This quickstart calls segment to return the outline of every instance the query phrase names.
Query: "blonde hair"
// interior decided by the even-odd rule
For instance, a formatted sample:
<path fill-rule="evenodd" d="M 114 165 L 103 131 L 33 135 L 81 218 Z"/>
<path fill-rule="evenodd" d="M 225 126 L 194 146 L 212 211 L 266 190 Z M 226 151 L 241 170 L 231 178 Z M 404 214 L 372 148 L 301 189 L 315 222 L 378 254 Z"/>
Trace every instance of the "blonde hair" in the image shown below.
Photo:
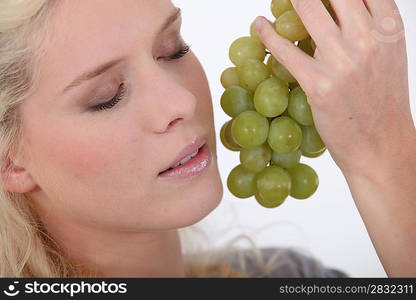
<path fill-rule="evenodd" d="M 48 37 L 48 23 L 51 11 L 59 1 L 53 0 L 0 0 L 0 167 L 3 172 L 11 167 L 10 155 L 19 148 L 19 143 L 22 135 L 19 111 L 19 105 L 30 95 L 34 88 L 39 74 L 38 64 L 44 50 L 42 47 Z M 59 246 L 47 232 L 37 214 L 24 194 L 9 192 L 0 186 L 0 277 L 97 277 L 102 274 L 93 272 L 73 263 L 66 258 Z M 197 255 L 185 255 L 185 273 L 187 277 L 248 277 L 247 272 L 233 270 L 225 257 L 234 250 L 233 246 L 238 240 L 246 239 L 252 242 L 259 265 L 267 272 L 271 265 L 266 263 L 251 238 L 243 234 L 216 251 L 199 251 Z M 203 234 L 203 230 L 195 227 L 180 229 L 181 241 L 185 249 L 195 243 L 196 230 Z"/>

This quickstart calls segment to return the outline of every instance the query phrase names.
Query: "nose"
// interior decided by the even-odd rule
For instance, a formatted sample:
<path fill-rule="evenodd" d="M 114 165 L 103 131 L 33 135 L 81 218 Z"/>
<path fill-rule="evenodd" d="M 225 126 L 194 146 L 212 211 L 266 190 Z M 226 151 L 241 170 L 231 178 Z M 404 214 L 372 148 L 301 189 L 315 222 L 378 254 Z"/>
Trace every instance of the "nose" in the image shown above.
<path fill-rule="evenodd" d="M 188 121 L 194 117 L 197 103 L 197 100 L 194 94 L 176 77 L 169 73 L 159 69 L 154 69 L 152 76 L 149 76 L 148 84 L 146 86 L 146 109 L 147 113 L 146 124 L 149 130 L 155 133 L 165 133 L 172 128 Z"/>

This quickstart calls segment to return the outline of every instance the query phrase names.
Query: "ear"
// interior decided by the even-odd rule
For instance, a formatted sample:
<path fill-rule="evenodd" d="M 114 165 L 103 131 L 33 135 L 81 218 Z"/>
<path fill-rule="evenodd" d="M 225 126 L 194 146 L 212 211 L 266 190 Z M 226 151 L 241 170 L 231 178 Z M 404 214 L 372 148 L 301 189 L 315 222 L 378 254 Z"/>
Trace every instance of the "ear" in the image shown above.
<path fill-rule="evenodd" d="M 31 191 L 36 188 L 37 184 L 36 184 L 28 170 L 23 167 L 16 164 L 9 158 L 7 158 L 5 164 L 1 167 L 0 174 L 0 183 L 2 188 L 10 192 L 19 193 L 26 193 Z"/>

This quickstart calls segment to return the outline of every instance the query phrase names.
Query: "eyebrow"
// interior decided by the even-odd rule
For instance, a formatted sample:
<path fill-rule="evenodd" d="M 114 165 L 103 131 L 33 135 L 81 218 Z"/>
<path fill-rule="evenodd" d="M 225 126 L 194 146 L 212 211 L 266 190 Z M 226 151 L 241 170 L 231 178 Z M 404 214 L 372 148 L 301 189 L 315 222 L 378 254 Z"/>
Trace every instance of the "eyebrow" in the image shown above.
<path fill-rule="evenodd" d="M 109 61 L 94 68 L 90 71 L 83 73 L 74 80 L 63 90 L 63 94 L 85 82 L 90 80 L 103 74 L 110 69 L 111 69 L 125 60 L 125 56 L 120 58 L 113 59 Z M 181 15 L 181 8 L 175 8 L 174 12 L 168 17 L 159 29 L 158 34 L 162 33 L 164 31 L 172 25 Z"/>

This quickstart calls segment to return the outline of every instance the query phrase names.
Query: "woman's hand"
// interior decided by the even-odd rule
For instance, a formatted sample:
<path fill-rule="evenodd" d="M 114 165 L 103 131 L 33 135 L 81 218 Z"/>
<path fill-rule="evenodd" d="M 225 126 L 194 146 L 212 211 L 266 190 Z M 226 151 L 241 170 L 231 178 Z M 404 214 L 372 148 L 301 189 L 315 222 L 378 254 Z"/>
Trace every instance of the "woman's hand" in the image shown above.
<path fill-rule="evenodd" d="M 358 209 L 385 270 L 389 276 L 416 277 L 416 261 L 414 257 L 416 250 L 416 134 L 409 103 L 407 60 L 403 24 L 394 0 L 330 0 L 339 22 L 334 22 L 320 0 L 291 0 L 317 46 L 317 50 L 313 58 L 304 53 L 290 42 L 276 34 L 274 28 L 263 18 L 257 18 L 259 35 L 268 49 L 298 80 L 308 97 L 316 126 L 331 155 L 345 176 Z"/>
<path fill-rule="evenodd" d="M 416 133 L 410 110 L 406 47 L 403 24 L 398 9 L 393 0 L 330 0 L 331 4 L 337 15 L 339 24 L 335 23 L 320 0 L 292 0 L 293 5 L 317 46 L 317 50 L 313 59 L 291 43 L 277 34 L 274 29 L 264 18 L 259 18 L 260 23 L 258 28 L 259 34 L 268 49 L 295 77 L 308 96 L 316 127 L 334 160 L 345 174 L 356 172 L 368 174 L 374 172 L 375 163 L 387 163 L 393 161 L 395 157 L 402 157 L 408 149 L 409 143 L 415 143 Z"/>

